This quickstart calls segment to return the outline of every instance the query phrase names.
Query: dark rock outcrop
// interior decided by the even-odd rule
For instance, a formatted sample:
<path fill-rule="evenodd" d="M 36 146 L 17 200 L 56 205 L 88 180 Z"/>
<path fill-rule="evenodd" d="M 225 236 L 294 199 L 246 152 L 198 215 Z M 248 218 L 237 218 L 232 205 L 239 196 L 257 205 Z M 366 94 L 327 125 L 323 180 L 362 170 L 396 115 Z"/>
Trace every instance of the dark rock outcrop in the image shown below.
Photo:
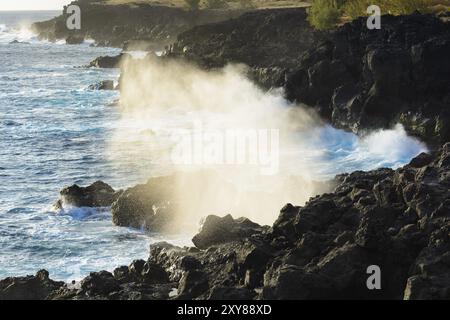
<path fill-rule="evenodd" d="M 270 230 L 261 230 L 250 236 L 237 237 L 232 241 L 215 241 L 199 250 L 175 247 L 167 244 L 157 244 L 152 246 L 149 260 L 165 268 L 174 282 L 183 279 L 182 290 L 198 298 L 218 298 L 232 296 L 258 297 L 270 299 L 448 299 L 450 266 L 448 261 L 450 234 L 450 211 L 447 207 L 450 202 L 450 142 L 431 155 L 421 154 L 408 165 L 397 170 L 381 169 L 369 172 L 356 172 L 336 177 L 336 187 L 333 192 L 312 198 L 304 207 L 286 206 Z M 381 290 L 369 290 L 365 284 L 368 278 L 367 267 L 377 265 L 381 270 Z M 219 229 L 212 223 L 207 223 L 200 234 L 213 234 Z M 210 217 L 209 220 L 218 223 L 224 218 Z M 195 293 L 191 293 L 186 288 L 190 282 Z M 194 261 L 187 269 L 185 261 Z"/>
<path fill-rule="evenodd" d="M 234 220 L 230 214 L 222 218 L 215 216 L 208 216 L 205 220 L 200 231 L 192 240 L 195 246 L 200 249 L 205 249 L 213 245 L 225 243 L 251 237 L 252 235 L 261 233 L 264 229 L 259 225 L 246 218 L 242 218 Z"/>
<path fill-rule="evenodd" d="M 84 43 L 84 39 L 85 40 L 83 35 L 71 34 L 64 40 L 66 40 L 66 44 L 72 45 L 76 45 Z"/>
<path fill-rule="evenodd" d="M 292 100 L 300 101 L 318 109 L 322 116 L 328 120 L 336 127 L 351 130 L 356 133 L 369 129 L 390 127 L 396 123 L 402 123 L 409 133 L 433 143 L 444 143 L 450 138 L 450 115 L 447 107 L 450 102 L 450 60 L 450 24 L 432 15 L 413 14 L 409 16 L 383 16 L 381 30 L 369 30 L 366 26 L 366 18 L 360 18 L 339 28 L 328 36 L 326 41 L 310 50 L 299 59 L 296 70 L 289 74 L 284 85 L 287 97 Z"/>
<path fill-rule="evenodd" d="M 235 200 L 237 194 L 233 185 L 213 172 L 204 172 L 182 173 L 152 178 L 145 183 L 125 190 L 112 205 L 111 209 L 112 213 L 113 223 L 119 226 L 139 228 L 154 232 L 177 232 L 186 227 L 192 227 L 193 223 L 183 216 L 193 216 L 200 217 L 205 216 L 210 212 L 218 212 L 223 209 L 203 200 L 214 196 L 218 190 L 231 201 Z M 189 206 L 183 205 L 188 202 Z"/>
<path fill-rule="evenodd" d="M 65 285 L 64 282 L 57 282 L 49 279 L 49 273 L 45 270 L 39 270 L 35 276 L 31 276 L 12 278 L 7 278 L 0 281 L 0 300 L 44 300 L 54 291 Z"/>
<path fill-rule="evenodd" d="M 122 53 L 116 56 L 104 56 L 98 57 L 92 61 L 91 61 L 87 67 L 102 68 L 120 68 L 121 64 L 126 60 L 124 59 L 131 59 L 131 55 L 126 53 Z"/>
<path fill-rule="evenodd" d="M 319 40 L 323 38 L 323 34 L 313 29 L 306 20 L 306 12 L 304 8 L 291 8 L 289 9 L 276 9 L 260 10 L 246 13 L 235 19 L 196 27 L 179 35 L 177 41 L 171 46 L 166 55 L 172 57 L 182 57 L 199 65 L 206 68 L 220 68 L 229 63 L 243 63 L 251 67 L 249 71 L 252 78 L 265 87 L 282 86 L 286 74 L 296 67 L 301 54 L 316 44 Z"/>
<path fill-rule="evenodd" d="M 171 283 L 166 272 L 161 266 L 141 260 L 135 260 L 128 266 L 123 266 L 115 269 L 113 274 L 107 271 L 93 272 L 78 284 L 70 286 L 66 285 L 54 291 L 49 295 L 48 299 L 63 300 L 71 299 L 82 300 L 140 300 L 169 299 L 169 293 L 177 287 L 177 283 Z"/>
<path fill-rule="evenodd" d="M 197 25 L 225 20 L 241 15 L 243 10 L 215 10 L 187 11 L 180 8 L 171 7 L 141 3 L 123 4 L 116 5 L 103 3 L 99 1 L 80 0 L 72 2 L 80 7 L 82 14 L 81 30 L 69 30 L 66 26 L 66 22 L 69 16 L 64 8 L 63 14 L 48 21 L 35 23 L 32 27 L 38 34 L 40 38 L 54 41 L 61 39 L 77 39 L 87 38 L 94 39 L 97 45 L 103 46 L 122 47 L 128 42 L 135 40 L 148 43 L 153 50 L 163 50 L 165 46 L 174 41 L 177 35 Z"/>
<path fill-rule="evenodd" d="M 116 90 L 116 88 L 113 80 L 104 80 L 89 86 L 88 89 L 91 90 L 107 90 L 111 91 L 112 90 Z"/>
<path fill-rule="evenodd" d="M 108 207 L 118 198 L 121 193 L 121 191 L 116 192 L 112 187 L 105 183 L 101 181 L 97 181 L 87 187 L 81 187 L 77 185 L 73 185 L 65 188 L 60 191 L 60 198 L 54 206 L 58 209 L 62 209 L 65 204 L 77 207 Z"/>
<path fill-rule="evenodd" d="M 243 63 L 249 66 L 249 76 L 263 87 L 283 87 L 289 100 L 306 104 L 318 110 L 319 114 L 335 127 L 361 133 L 368 129 L 388 128 L 400 122 L 409 133 L 437 146 L 450 139 L 450 115 L 447 107 L 450 102 L 450 61 L 450 24 L 433 15 L 383 16 L 381 30 L 369 30 L 366 25 L 366 18 L 357 19 L 340 27 L 336 30 L 325 33 L 315 31 L 308 25 L 304 8 L 293 9 L 263 10 L 247 13 L 236 19 L 196 27 L 179 35 L 177 40 L 167 53 L 169 57 L 182 57 L 206 68 L 218 68 L 230 63 Z"/>
<path fill-rule="evenodd" d="M 336 187 L 333 192 L 314 197 L 302 207 L 286 205 L 272 228 L 268 229 L 245 220 L 213 217 L 207 218 L 200 234 L 195 237 L 201 248 L 182 248 L 166 243 L 152 244 L 148 261 L 136 260 L 131 265 L 117 268 L 113 274 L 104 271 L 91 274 L 77 285 L 66 285 L 49 281 L 47 272 L 41 272 L 35 277 L 9 278 L 0 282 L 1 298 L 65 299 L 189 299 L 450 299 L 450 285 L 450 142 L 431 154 L 421 154 L 407 165 L 396 170 L 384 169 L 340 175 L 335 178 Z M 367 286 L 368 266 L 379 266 L 381 273 L 381 290 L 369 290 Z M 223 237 L 217 232 L 224 232 L 228 237 Z M 29 285 L 37 290 L 29 290 Z"/>
<path fill-rule="evenodd" d="M 169 177 L 151 178 L 147 184 L 139 185 L 125 190 L 112 205 L 111 209 L 113 222 L 116 225 L 137 228 L 143 228 L 152 231 L 162 231 L 170 225 L 171 220 L 173 220 L 174 212 L 173 194 L 171 188 L 173 188 L 175 181 L 175 177 Z"/>

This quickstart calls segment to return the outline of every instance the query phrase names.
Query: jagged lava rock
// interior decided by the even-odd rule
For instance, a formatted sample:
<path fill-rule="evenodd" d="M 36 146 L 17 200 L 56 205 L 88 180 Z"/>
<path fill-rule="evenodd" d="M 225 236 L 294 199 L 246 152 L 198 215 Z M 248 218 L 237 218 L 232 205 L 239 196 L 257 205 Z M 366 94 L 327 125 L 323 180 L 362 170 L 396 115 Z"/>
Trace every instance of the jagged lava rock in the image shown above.
<path fill-rule="evenodd" d="M 12 278 L 7 278 L 0 281 L 0 300 L 44 300 L 54 291 L 65 285 L 64 282 L 59 282 L 49 279 L 49 273 L 45 270 L 39 270 L 35 276 L 31 276 Z"/>
<path fill-rule="evenodd" d="M 192 240 L 195 246 L 201 249 L 205 249 L 213 245 L 229 242 L 245 238 L 249 238 L 253 235 L 262 233 L 265 229 L 259 225 L 246 218 L 241 218 L 234 220 L 232 216 L 228 215 L 222 218 L 220 217 L 211 215 L 206 218 L 202 226 L 201 230 Z"/>
<path fill-rule="evenodd" d="M 430 142 L 441 144 L 450 139 L 450 115 L 447 107 L 450 101 L 450 59 L 450 24 L 433 15 L 414 14 L 407 16 L 382 16 L 382 30 L 369 30 L 366 26 L 366 18 L 360 18 L 344 25 L 328 35 L 327 40 L 317 45 L 307 52 L 299 59 L 296 69 L 287 76 L 284 86 L 288 99 L 305 103 L 316 108 L 324 118 L 330 121 L 335 127 L 342 128 L 358 133 L 368 129 L 389 127 L 397 123 L 402 123 L 408 132 Z"/>
<path fill-rule="evenodd" d="M 97 181 L 87 187 L 81 187 L 76 184 L 62 189 L 60 192 L 60 198 L 54 206 L 58 209 L 62 209 L 65 204 L 77 207 L 107 207 L 111 205 L 118 197 L 121 193 L 121 191 L 116 192 L 112 187 L 105 183 L 101 181 Z"/>

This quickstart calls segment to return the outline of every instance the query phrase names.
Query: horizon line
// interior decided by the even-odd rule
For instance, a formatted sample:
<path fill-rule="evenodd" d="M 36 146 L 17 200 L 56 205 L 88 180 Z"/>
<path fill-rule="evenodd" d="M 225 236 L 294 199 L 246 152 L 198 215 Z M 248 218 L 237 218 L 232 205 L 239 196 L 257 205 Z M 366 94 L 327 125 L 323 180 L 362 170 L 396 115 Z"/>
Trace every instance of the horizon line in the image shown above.
<path fill-rule="evenodd" d="M 58 9 L 12 9 L 14 10 L 8 9 L 0 9 L 0 12 L 10 12 L 27 11 L 60 11 L 64 10 L 60 8 Z"/>

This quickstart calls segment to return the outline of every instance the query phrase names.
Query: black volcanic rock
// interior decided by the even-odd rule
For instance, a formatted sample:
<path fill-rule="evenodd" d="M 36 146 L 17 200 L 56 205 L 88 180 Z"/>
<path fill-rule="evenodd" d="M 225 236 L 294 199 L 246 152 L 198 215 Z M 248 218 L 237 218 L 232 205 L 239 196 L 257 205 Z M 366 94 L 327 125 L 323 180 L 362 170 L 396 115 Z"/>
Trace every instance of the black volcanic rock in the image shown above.
<path fill-rule="evenodd" d="M 70 37 L 94 39 L 97 45 L 115 47 L 123 47 L 126 43 L 137 40 L 148 43 L 147 47 L 156 50 L 163 50 L 165 46 L 174 41 L 177 35 L 197 25 L 225 20 L 241 15 L 243 10 L 202 10 L 193 12 L 174 7 L 142 3 L 120 4 L 106 4 L 101 1 L 87 1 L 79 0 L 72 3 L 80 7 L 82 14 L 81 30 L 71 31 L 65 26 L 69 15 L 65 13 L 48 21 L 33 23 L 32 28 L 41 38 L 53 41 Z"/>
<path fill-rule="evenodd" d="M 212 211 L 219 210 L 210 203 L 205 203 L 204 199 L 215 196 L 215 193 L 219 185 L 221 193 L 229 197 L 230 201 L 235 201 L 237 194 L 233 185 L 218 175 L 213 172 L 205 171 L 200 172 L 178 173 L 172 175 L 156 177 L 149 179 L 147 183 L 135 186 L 124 191 L 112 205 L 111 210 L 114 225 L 137 228 L 142 228 L 148 231 L 155 232 L 177 232 L 183 230 L 187 225 L 192 227 L 192 222 L 179 222 L 189 220 L 178 215 L 183 215 L 193 214 L 203 216 Z M 189 201 L 189 206 L 183 205 Z"/>
<path fill-rule="evenodd" d="M 176 42 L 168 49 L 167 56 L 177 57 L 181 56 L 205 68 L 217 68 L 222 67 L 229 63 L 243 63 L 251 67 L 250 74 L 258 83 L 266 87 L 281 86 L 284 82 L 284 78 L 291 68 L 295 68 L 301 54 L 316 44 L 319 40 L 323 38 L 323 34 L 313 29 L 306 20 L 306 12 L 304 8 L 292 8 L 288 9 L 277 9 L 259 10 L 246 13 L 236 19 L 210 24 L 198 26 L 179 35 Z"/>
<path fill-rule="evenodd" d="M 263 233 L 264 228 L 246 218 L 241 218 L 234 220 L 230 214 L 222 218 L 217 216 L 208 216 L 203 223 L 201 231 L 192 239 L 193 242 L 196 247 L 202 249 L 206 249 L 211 246 L 251 237 L 253 235 Z"/>
<path fill-rule="evenodd" d="M 449 211 L 450 195 L 449 170 L 450 142 L 433 154 L 421 154 L 404 167 L 396 170 L 385 169 L 341 175 L 336 178 L 336 187 L 333 192 L 312 198 L 304 207 L 286 206 L 271 229 L 249 236 L 236 238 L 205 246 L 206 250 L 195 251 L 163 244 L 152 245 L 150 261 L 165 267 L 174 281 L 179 281 L 186 272 L 181 263 L 186 259 L 198 261 L 195 268 L 200 271 L 193 282 L 194 291 L 199 282 L 205 284 L 194 294 L 200 298 L 217 298 L 242 294 L 266 299 L 380 299 L 444 299 L 448 298 L 450 266 L 447 261 L 450 223 Z M 371 264 L 380 266 L 382 274 L 382 290 L 368 290 L 366 286 L 367 269 Z M 221 232 L 218 227 L 210 229 L 212 234 Z M 220 227 L 221 218 L 213 217 Z M 228 226 L 235 221 L 228 218 Z M 189 286 L 185 280 L 183 286 Z"/>
<path fill-rule="evenodd" d="M 49 279 L 49 273 L 45 270 L 39 270 L 35 276 L 31 276 L 12 278 L 7 278 L 0 281 L 0 300 L 43 300 L 47 298 L 49 294 L 65 285 L 64 282 L 57 282 Z"/>
<path fill-rule="evenodd" d="M 117 199 L 121 192 L 121 191 L 116 192 L 112 187 L 105 183 L 101 181 L 97 181 L 87 187 L 81 187 L 77 185 L 73 185 L 65 188 L 60 191 L 60 199 L 55 205 L 56 208 L 61 209 L 65 204 L 77 207 L 105 207 L 110 206 Z"/>
<path fill-rule="evenodd" d="M 72 45 L 76 45 L 84 43 L 84 39 L 85 40 L 83 35 L 71 34 L 64 40 L 66 40 L 66 44 Z"/>
<path fill-rule="evenodd" d="M 151 231 L 163 231 L 169 226 L 173 216 L 173 203 L 170 202 L 173 200 L 171 189 L 174 186 L 175 178 L 171 176 L 154 178 L 150 179 L 147 184 L 138 185 L 128 189 L 123 192 L 112 205 L 111 211 L 113 223 L 119 226 L 124 226 L 136 228 L 144 228 Z"/>
<path fill-rule="evenodd" d="M 136 260 L 128 267 L 117 268 L 113 275 L 108 272 L 93 273 L 81 282 L 79 288 L 52 282 L 46 274 L 23 278 L 9 278 L 0 282 L 0 297 L 67 299 L 168 299 L 171 292 L 174 299 L 415 299 L 449 299 L 450 285 L 450 142 L 431 154 L 421 154 L 407 165 L 396 170 L 382 169 L 366 172 L 360 171 L 335 177 L 335 191 L 312 198 L 303 206 L 286 205 L 272 228 L 266 229 L 248 221 L 242 226 L 243 221 L 238 219 L 212 217 L 196 238 L 202 240 L 199 248 L 182 248 L 166 243 L 151 244 L 149 260 Z M 367 269 L 373 265 L 379 266 L 381 271 L 381 290 L 368 290 L 366 283 L 369 276 Z M 28 290 L 29 286 L 40 288 L 37 292 Z M 219 232 L 233 236 L 221 238 Z M 246 232 L 232 233 L 240 228 Z M 179 293 L 173 296 L 176 287 Z"/>
<path fill-rule="evenodd" d="M 316 109 L 322 117 L 336 127 L 359 133 L 369 129 L 389 128 L 400 122 L 409 133 L 436 145 L 450 140 L 450 115 L 447 107 L 450 101 L 450 23 L 433 15 L 383 16 L 381 30 L 369 30 L 366 25 L 366 18 L 357 19 L 331 32 L 317 32 L 308 25 L 304 8 L 297 9 L 261 10 L 247 13 L 236 19 L 196 27 L 181 34 L 166 55 L 170 57 L 182 57 L 206 68 L 218 68 L 230 63 L 243 63 L 251 67 L 248 71 L 251 78 L 264 88 L 283 87 L 289 100 L 306 104 Z"/>
<path fill-rule="evenodd" d="M 114 90 L 116 89 L 113 80 L 104 80 L 89 86 L 88 89 L 91 90 Z"/>
<path fill-rule="evenodd" d="M 98 57 L 89 63 L 88 67 L 103 68 L 120 68 L 121 63 L 126 59 L 132 58 L 130 54 L 122 53 L 116 56 L 104 56 Z"/>
<path fill-rule="evenodd" d="M 335 127 L 347 129 L 357 133 L 369 129 L 390 127 L 396 123 L 402 123 L 408 132 L 430 142 L 439 143 L 446 142 L 450 137 L 450 115 L 446 106 L 450 103 L 450 60 L 450 24 L 432 15 L 413 14 L 409 16 L 382 16 L 382 30 L 369 30 L 366 26 L 366 18 L 360 18 L 339 28 L 328 36 L 326 41 L 316 46 L 303 55 L 297 64 L 296 70 L 289 74 L 284 85 L 287 97 L 291 100 L 300 101 L 318 109 L 322 116 L 330 121 Z"/>

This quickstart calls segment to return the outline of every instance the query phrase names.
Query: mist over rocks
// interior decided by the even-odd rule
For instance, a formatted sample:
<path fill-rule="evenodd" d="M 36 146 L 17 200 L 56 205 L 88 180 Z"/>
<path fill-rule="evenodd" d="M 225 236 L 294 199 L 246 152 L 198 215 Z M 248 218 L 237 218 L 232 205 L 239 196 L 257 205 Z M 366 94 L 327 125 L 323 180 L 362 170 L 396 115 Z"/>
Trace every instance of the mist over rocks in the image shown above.
<path fill-rule="evenodd" d="M 170 299 L 168 294 L 178 287 L 176 295 L 169 296 L 175 299 L 348 299 L 450 299 L 450 285 L 450 215 L 450 142 L 431 154 L 421 154 L 407 165 L 396 170 L 382 169 L 366 172 L 359 171 L 336 176 L 334 191 L 311 198 L 304 206 L 286 205 L 271 228 L 265 228 L 243 219 L 207 217 L 200 233 L 193 237 L 200 247 L 179 247 L 166 243 L 157 243 L 150 246 L 150 255 L 148 261 L 136 260 L 129 265 L 117 268 L 114 273 L 104 272 L 92 273 L 76 286 L 50 282 L 47 276 L 6 279 L 0 282 L 0 296 L 6 300 L 21 288 L 34 287 L 37 280 L 39 288 L 45 288 L 42 294 L 27 296 L 31 299 L 43 299 L 46 293 L 50 299 Z M 372 265 L 380 266 L 381 273 L 381 290 L 367 290 L 367 268 Z M 218 230 L 244 229 L 249 232 L 234 232 L 234 237 L 222 237 Z"/>
<path fill-rule="evenodd" d="M 65 285 L 64 282 L 59 282 L 49 279 L 49 273 L 45 270 L 39 270 L 35 276 L 16 277 L 12 277 L 0 280 L 0 300 L 44 300 L 54 291 Z"/>
<path fill-rule="evenodd" d="M 450 142 L 429 154 L 421 154 L 404 167 L 397 169 L 380 169 L 367 172 L 358 171 L 337 176 L 333 182 L 333 189 L 312 198 L 302 206 L 286 204 L 271 227 L 261 226 L 246 218 L 233 219 L 224 204 L 234 203 L 237 191 L 218 177 L 172 176 L 152 178 L 146 183 L 118 192 L 101 181 L 87 187 L 71 186 L 61 192 L 60 208 L 65 203 L 75 206 L 111 206 L 112 222 L 118 226 L 140 228 L 153 232 L 170 232 L 184 228 L 198 218 L 211 214 L 204 221 L 201 229 L 193 238 L 194 248 L 179 247 L 166 243 L 152 244 L 148 261 L 136 260 L 111 272 L 94 272 L 74 286 L 52 282 L 45 271 L 25 278 L 10 278 L 0 281 L 0 299 L 22 296 L 28 299 L 361 299 L 450 299 Z M 304 9 L 284 9 L 253 12 L 229 21 L 197 27 L 180 35 L 177 42 L 170 47 L 164 58 L 183 58 L 209 69 L 221 67 L 230 62 L 248 63 L 252 77 L 264 87 L 283 86 L 289 100 L 308 103 L 335 126 L 360 133 L 372 128 L 386 128 L 399 121 L 410 133 L 436 144 L 449 140 L 448 119 L 449 87 L 449 25 L 433 16 L 417 15 L 394 17 L 384 15 L 382 31 L 367 31 L 364 19 L 358 19 L 330 33 L 315 32 L 306 24 Z M 367 290 L 367 266 L 381 267 L 382 290 Z M 92 63 L 92 67 L 118 67 L 121 61 L 120 57 L 101 57 Z M 122 28 L 115 28 L 118 44 L 131 37 Z M 49 28 L 47 37 L 58 37 Z M 212 186 L 223 186 L 219 194 Z"/>
<path fill-rule="evenodd" d="M 236 239 L 240 239 L 250 237 L 255 234 L 263 233 L 264 228 L 246 218 L 241 218 L 234 220 L 230 214 L 222 218 L 215 216 L 208 216 L 203 222 L 201 230 L 192 240 L 195 246 L 200 249 L 206 249 L 211 246 L 217 244 L 235 241 Z"/>
<path fill-rule="evenodd" d="M 128 59 L 132 59 L 131 55 L 127 53 L 121 53 L 121 54 L 114 56 L 103 56 L 95 58 L 94 60 L 89 63 L 90 64 L 85 67 L 102 68 L 120 68 L 122 63 L 123 63 Z"/>
<path fill-rule="evenodd" d="M 331 33 L 327 40 L 305 53 L 299 60 L 297 69 L 289 75 L 284 85 L 287 97 L 292 100 L 301 101 L 316 108 L 333 126 L 359 133 L 369 129 L 389 128 L 396 123 L 401 123 L 409 133 L 431 143 L 438 144 L 446 142 L 450 137 L 448 105 L 450 101 L 449 89 L 450 83 L 450 24 L 433 15 L 414 14 L 407 16 L 382 16 L 382 30 L 367 30 L 365 18 L 360 18 L 344 25 Z"/>
<path fill-rule="evenodd" d="M 113 90 L 117 90 L 113 80 L 103 80 L 88 87 L 89 90 L 109 90 L 109 91 Z"/>
<path fill-rule="evenodd" d="M 417 14 L 402 16 L 382 15 L 382 30 L 368 30 L 365 17 L 357 19 L 329 32 L 319 32 L 312 29 L 306 20 L 305 9 L 263 10 L 247 13 L 236 19 L 196 27 L 179 35 L 177 40 L 166 54 L 170 57 L 181 57 L 208 69 L 222 67 L 228 63 L 243 63 L 250 66 L 249 76 L 264 88 L 283 87 L 288 100 L 306 104 L 317 110 L 322 117 L 336 127 L 362 134 L 371 129 L 389 128 L 400 122 L 409 133 L 435 145 L 446 142 L 450 137 L 448 106 L 450 99 L 449 93 L 450 81 L 450 24 L 437 16 Z"/>
<path fill-rule="evenodd" d="M 309 49 L 324 38 L 324 34 L 313 29 L 306 20 L 306 8 L 290 8 L 288 9 L 277 9 L 259 10 L 246 13 L 234 19 L 211 24 L 198 26 L 179 35 L 176 41 L 165 54 L 169 57 L 181 57 L 207 69 L 224 67 L 227 63 L 243 63 L 250 66 L 250 77 L 266 88 L 282 86 L 288 73 L 297 66 L 298 60 L 302 53 Z"/>

